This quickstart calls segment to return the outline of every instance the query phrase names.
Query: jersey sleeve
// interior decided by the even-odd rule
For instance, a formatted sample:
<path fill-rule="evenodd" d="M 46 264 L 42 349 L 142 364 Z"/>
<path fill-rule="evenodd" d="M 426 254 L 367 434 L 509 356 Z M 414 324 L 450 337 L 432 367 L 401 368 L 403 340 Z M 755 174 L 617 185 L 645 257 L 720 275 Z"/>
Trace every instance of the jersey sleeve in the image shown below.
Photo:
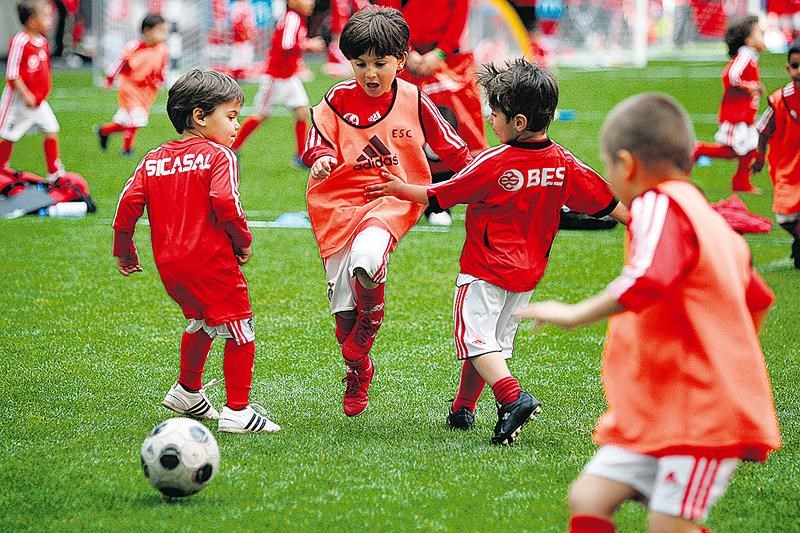
<path fill-rule="evenodd" d="M 428 188 L 428 196 L 429 204 L 435 209 L 446 209 L 458 204 L 471 204 L 481 201 L 488 195 L 491 184 L 495 181 L 496 173 L 496 167 L 491 156 L 497 149 L 491 149 L 481 154 L 464 168 L 450 179 Z"/>
<path fill-rule="evenodd" d="M 621 306 L 628 310 L 637 311 L 642 309 L 661 298 L 693 268 L 699 257 L 699 245 L 693 229 L 682 209 L 666 195 L 650 191 L 635 200 L 632 206 L 632 217 L 628 230 L 630 238 L 630 250 L 627 261 L 620 276 L 609 284 L 608 289 Z"/>
<path fill-rule="evenodd" d="M 444 163 L 447 167 L 456 172 L 465 167 L 472 159 L 467 145 L 464 140 L 460 138 L 454 129 L 443 117 L 436 106 L 425 93 L 420 92 L 420 115 L 423 129 L 427 143 L 433 151 Z"/>
<path fill-rule="evenodd" d="M 127 43 L 120 52 L 116 59 L 106 68 L 106 77 L 108 80 L 112 80 L 117 77 L 128 60 L 133 53 L 138 50 L 140 43 L 138 40 L 132 40 Z"/>
<path fill-rule="evenodd" d="M 252 241 L 252 236 L 247 227 L 245 215 L 240 202 L 238 188 L 239 183 L 238 164 L 234 153 L 228 148 L 220 146 L 218 154 L 212 158 L 210 173 L 210 193 L 212 210 L 217 219 L 223 224 L 234 245 L 239 248 L 248 247 Z"/>
<path fill-rule="evenodd" d="M 27 39 L 23 33 L 16 34 L 10 42 L 6 70 L 6 81 L 11 82 L 19 78 L 20 68 L 24 49 Z"/>
<path fill-rule="evenodd" d="M 770 104 L 765 110 L 756 124 L 756 128 L 759 133 L 760 134 L 767 138 L 771 138 L 775 129 L 775 115 L 773 109 Z"/>
<path fill-rule="evenodd" d="M 133 238 L 136 223 L 143 214 L 147 200 L 145 178 L 142 173 L 143 159 L 134 173 L 124 186 L 120 196 L 112 225 L 114 230 L 113 255 L 117 257 L 125 257 L 134 253 L 135 249 Z"/>
<path fill-rule="evenodd" d="M 336 157 L 336 150 L 330 144 L 321 134 L 317 128 L 312 122 L 311 126 L 308 131 L 303 153 L 302 156 L 302 163 L 310 168 L 316 160 L 323 156 Z"/>
<path fill-rule="evenodd" d="M 611 191 L 609 185 L 597 172 L 570 153 L 566 152 L 569 179 L 567 183 L 568 187 L 566 205 L 570 210 L 589 215 L 598 218 L 608 215 L 616 206 L 618 202 Z"/>
<path fill-rule="evenodd" d="M 301 20 L 299 15 L 295 12 L 291 11 L 287 11 L 284 21 L 283 31 L 280 41 L 281 50 L 290 51 L 299 46 L 299 42 L 298 42 L 301 25 Z"/>

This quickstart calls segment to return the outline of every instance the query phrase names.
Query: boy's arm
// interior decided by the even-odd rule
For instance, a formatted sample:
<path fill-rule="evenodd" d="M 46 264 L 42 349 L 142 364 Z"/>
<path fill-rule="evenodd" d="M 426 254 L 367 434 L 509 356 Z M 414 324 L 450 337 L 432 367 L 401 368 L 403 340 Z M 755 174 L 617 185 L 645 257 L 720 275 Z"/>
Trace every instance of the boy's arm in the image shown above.
<path fill-rule="evenodd" d="M 31 108 L 36 107 L 36 99 L 25 83 L 21 78 L 17 78 L 13 81 L 15 89 L 19 92 L 23 102 L 26 106 Z"/>
<path fill-rule="evenodd" d="M 774 111 L 770 104 L 766 109 L 756 124 L 756 128 L 759 134 L 758 145 L 757 145 L 755 157 L 751 165 L 750 170 L 752 174 L 758 173 L 763 169 L 768 142 L 775 130 L 775 120 Z"/>
<path fill-rule="evenodd" d="M 775 300 L 774 294 L 764 280 L 755 270 L 751 268 L 751 275 L 750 282 L 746 290 L 746 302 L 751 315 L 753 319 L 754 326 L 758 332 L 760 331 L 765 321 L 768 310 L 773 304 Z"/>
<path fill-rule="evenodd" d="M 336 152 L 331 145 L 321 134 L 315 125 L 313 120 L 308 132 L 303 154 L 301 159 L 304 164 L 311 169 L 309 174 L 316 179 L 323 179 L 328 177 L 333 169 L 338 165 L 338 161 L 336 157 Z"/>
<path fill-rule="evenodd" d="M 384 196 L 393 196 L 405 200 L 425 205 L 429 204 L 428 195 L 429 186 L 408 184 L 399 177 L 384 170 L 381 175 L 388 180 L 382 183 L 365 186 L 365 195 L 368 199 L 372 199 Z"/>
<path fill-rule="evenodd" d="M 420 93 L 420 112 L 422 125 L 426 140 L 429 146 L 444 163 L 447 167 L 456 172 L 464 168 L 472 159 L 467 145 L 458 135 L 453 128 L 443 117 L 436 106 L 425 93 Z"/>
<path fill-rule="evenodd" d="M 244 251 L 249 258 L 249 248 L 252 242 L 252 235 L 247 226 L 246 218 L 239 199 L 238 186 L 239 181 L 238 164 L 234 153 L 228 148 L 220 146 L 220 151 L 212 160 L 210 172 L 210 193 L 212 210 L 215 216 L 223 226 L 231 241 L 234 251 L 241 263 L 246 262 L 246 257 L 243 262 Z"/>
<path fill-rule="evenodd" d="M 609 214 L 609 216 L 615 219 L 621 223 L 627 226 L 630 221 L 630 213 L 629 209 L 625 205 L 619 202 Z"/>
<path fill-rule="evenodd" d="M 36 103 L 35 98 L 24 82 L 20 77 L 20 69 L 22 66 L 22 54 L 26 41 L 24 34 L 17 34 L 11 41 L 9 46 L 8 61 L 6 67 L 6 80 L 12 84 L 15 90 L 19 92 L 24 104 L 28 107 L 35 107 Z"/>
<path fill-rule="evenodd" d="M 136 272 L 142 272 L 137 251 L 133 239 L 136 223 L 143 214 L 146 202 L 143 180 L 139 174 L 137 170 L 126 184 L 121 194 L 113 222 L 114 235 L 113 244 L 113 256 L 117 258 L 117 264 L 119 272 L 126 276 Z"/>
<path fill-rule="evenodd" d="M 569 304 L 556 301 L 545 301 L 532 304 L 516 312 L 516 316 L 525 319 L 530 319 L 534 321 L 534 328 L 544 324 L 553 324 L 565 328 L 572 328 L 599 321 L 624 310 L 610 292 L 606 289 L 596 295 L 574 304 Z"/>

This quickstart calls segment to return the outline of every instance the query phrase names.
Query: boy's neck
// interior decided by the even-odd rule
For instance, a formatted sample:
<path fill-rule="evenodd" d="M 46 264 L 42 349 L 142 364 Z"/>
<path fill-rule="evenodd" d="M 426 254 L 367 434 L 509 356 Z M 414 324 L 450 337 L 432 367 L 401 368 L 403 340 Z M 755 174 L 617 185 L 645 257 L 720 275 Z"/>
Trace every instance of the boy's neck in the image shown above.
<path fill-rule="evenodd" d="M 31 28 L 26 26 L 23 31 L 29 35 L 33 37 L 37 37 L 42 36 L 42 33 L 37 30 Z"/>
<path fill-rule="evenodd" d="M 546 131 L 534 132 L 526 130 L 522 132 L 515 138 L 510 140 L 506 143 L 521 142 L 532 142 L 543 141 L 548 139 Z"/>

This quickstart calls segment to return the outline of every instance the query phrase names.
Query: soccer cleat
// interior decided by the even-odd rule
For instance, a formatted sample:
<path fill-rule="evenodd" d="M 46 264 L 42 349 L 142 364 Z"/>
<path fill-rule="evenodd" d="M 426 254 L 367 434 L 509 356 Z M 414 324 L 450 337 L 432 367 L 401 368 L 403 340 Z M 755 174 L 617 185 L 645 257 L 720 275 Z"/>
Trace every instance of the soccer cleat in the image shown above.
<path fill-rule="evenodd" d="M 135 153 L 133 149 L 129 149 L 131 150 L 121 150 L 120 155 L 125 158 L 130 159 L 134 157 Z"/>
<path fill-rule="evenodd" d="M 252 403 L 243 409 L 237 411 L 229 408 L 227 405 L 223 406 L 221 415 L 218 424 L 218 429 L 220 432 L 239 433 L 253 433 L 276 432 L 281 430 L 281 427 L 270 420 L 263 414 L 256 411 L 254 407 L 262 411 L 264 410 L 260 405 Z"/>
<path fill-rule="evenodd" d="M 456 412 L 452 412 L 452 406 L 447 417 L 447 425 L 453 429 L 468 430 L 474 428 L 475 419 L 475 413 L 464 407 L 459 408 Z"/>
<path fill-rule="evenodd" d="M 498 406 L 498 421 L 494 430 L 494 436 L 491 440 L 492 444 L 509 445 L 514 443 L 522 427 L 535 415 L 541 412 L 541 404 L 538 400 L 526 392 L 521 391 L 517 400 L 509 404 Z"/>
<path fill-rule="evenodd" d="M 350 417 L 360 415 L 367 407 L 369 403 L 368 392 L 374 374 L 375 368 L 374 362 L 370 358 L 370 365 L 368 369 L 359 373 L 349 368 L 345 376 L 342 380 L 346 385 L 343 400 L 343 410 L 346 415 Z"/>
<path fill-rule="evenodd" d="M 437 226 L 442 226 L 446 227 L 452 225 L 452 219 L 450 214 L 445 211 L 440 212 L 435 212 L 431 213 L 428 217 L 428 221 L 430 225 Z"/>
<path fill-rule="evenodd" d="M 204 391 L 220 382 L 216 380 L 212 380 L 203 388 L 196 392 L 189 392 L 177 381 L 167 393 L 162 403 L 163 406 L 182 415 L 197 419 L 219 419 L 219 414 L 210 403 Z"/>
<path fill-rule="evenodd" d="M 107 151 L 109 135 L 102 133 L 102 129 L 99 127 L 95 127 L 95 131 L 98 137 L 99 144 L 102 151 Z"/>

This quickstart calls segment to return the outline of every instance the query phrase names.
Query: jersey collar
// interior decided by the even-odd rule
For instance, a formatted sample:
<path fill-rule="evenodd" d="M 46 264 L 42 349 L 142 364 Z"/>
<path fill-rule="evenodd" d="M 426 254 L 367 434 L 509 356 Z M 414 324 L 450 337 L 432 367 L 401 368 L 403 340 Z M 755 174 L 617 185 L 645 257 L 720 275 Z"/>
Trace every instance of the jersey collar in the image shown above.
<path fill-rule="evenodd" d="M 552 145 L 553 141 L 548 138 L 543 140 L 537 141 L 510 141 L 505 144 L 510 146 L 524 149 L 535 150 L 540 150 L 548 147 Z"/>

